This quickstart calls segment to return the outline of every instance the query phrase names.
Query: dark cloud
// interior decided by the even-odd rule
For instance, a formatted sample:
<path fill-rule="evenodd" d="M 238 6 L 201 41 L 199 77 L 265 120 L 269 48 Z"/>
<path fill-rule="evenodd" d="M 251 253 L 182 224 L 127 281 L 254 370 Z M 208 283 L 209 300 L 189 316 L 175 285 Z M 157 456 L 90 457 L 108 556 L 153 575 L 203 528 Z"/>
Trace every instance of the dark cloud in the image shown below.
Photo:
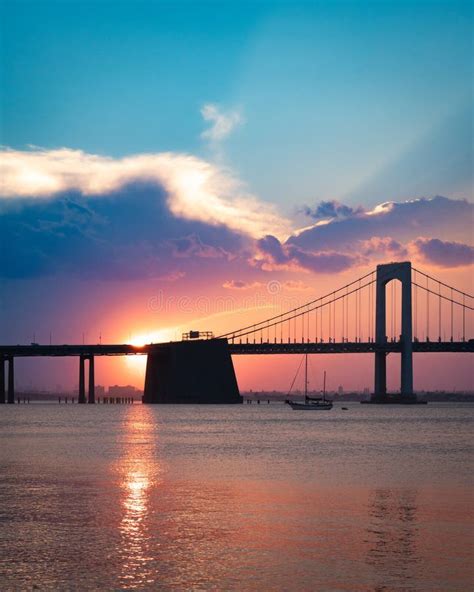
<path fill-rule="evenodd" d="M 170 240 L 169 242 L 173 249 L 173 253 L 175 257 L 183 257 L 187 258 L 191 257 L 212 258 L 224 258 L 228 260 L 232 258 L 232 254 L 220 246 L 213 246 L 203 243 L 199 236 L 195 232 L 190 235 L 185 237 Z"/>
<path fill-rule="evenodd" d="M 373 237 L 368 240 L 361 242 L 361 250 L 365 256 L 373 258 L 383 258 L 388 256 L 395 257 L 404 257 L 408 256 L 408 249 L 398 241 L 390 237 Z"/>
<path fill-rule="evenodd" d="M 257 241 L 257 246 L 260 251 L 264 254 L 268 256 L 272 263 L 279 265 L 286 265 L 289 259 L 288 256 L 279 240 L 275 237 L 271 235 L 268 235 Z"/>
<path fill-rule="evenodd" d="M 264 269 L 272 269 L 283 268 L 296 270 L 301 269 L 315 273 L 323 273 L 325 274 L 336 273 L 346 270 L 355 266 L 361 262 L 361 257 L 357 255 L 332 251 L 323 251 L 317 252 L 304 250 L 292 244 L 281 244 L 276 237 L 269 235 L 257 242 L 261 257 L 256 259 L 256 264 L 261 266 Z"/>
<path fill-rule="evenodd" d="M 360 256 L 356 255 L 332 251 L 310 252 L 295 247 L 289 246 L 288 252 L 291 259 L 296 262 L 299 267 L 315 273 L 324 273 L 328 274 L 341 272 L 351 268 L 361 263 L 362 259 Z"/>
<path fill-rule="evenodd" d="M 285 267 L 289 269 L 303 269 L 317 273 L 336 273 L 367 262 L 372 259 L 396 259 L 409 257 L 410 252 L 407 246 L 422 233 L 428 236 L 435 236 L 441 241 L 449 240 L 452 235 L 461 236 L 471 236 L 472 232 L 471 228 L 474 211 L 473 205 L 464 200 L 455 200 L 439 196 L 432 199 L 420 199 L 399 203 L 389 202 L 382 204 L 372 211 L 364 211 L 360 208 L 354 210 L 337 202 L 323 202 L 310 214 L 315 218 L 332 218 L 327 224 L 317 224 L 312 227 L 292 236 L 283 244 L 272 236 L 266 236 L 257 243 L 261 254 L 260 265 L 266 268 Z"/>
<path fill-rule="evenodd" d="M 412 245 L 424 262 L 441 267 L 450 268 L 470 265 L 474 263 L 474 247 L 459 242 L 445 241 L 433 238 L 419 238 L 412 242 Z"/>
<path fill-rule="evenodd" d="M 202 272 L 205 259 L 215 259 L 214 266 L 223 265 L 244 248 L 247 239 L 223 226 L 217 226 L 176 217 L 171 214 L 166 203 L 167 194 L 154 184 L 136 183 L 110 194 L 85 197 L 77 193 L 69 192 L 52 200 L 39 199 L 23 200 L 21 204 L 5 201 L 1 204 L 0 227 L 1 244 L 0 255 L 0 275 L 12 278 L 35 277 L 54 274 L 67 274 L 80 277 L 107 279 L 130 279 L 176 277 L 176 273 L 185 274 L 194 267 Z"/>
<path fill-rule="evenodd" d="M 331 200 L 329 201 L 322 201 L 313 208 L 307 205 L 303 206 L 302 211 L 305 215 L 317 220 L 349 217 L 363 212 L 364 210 L 360 207 L 356 209 L 341 203 L 335 200 Z"/>

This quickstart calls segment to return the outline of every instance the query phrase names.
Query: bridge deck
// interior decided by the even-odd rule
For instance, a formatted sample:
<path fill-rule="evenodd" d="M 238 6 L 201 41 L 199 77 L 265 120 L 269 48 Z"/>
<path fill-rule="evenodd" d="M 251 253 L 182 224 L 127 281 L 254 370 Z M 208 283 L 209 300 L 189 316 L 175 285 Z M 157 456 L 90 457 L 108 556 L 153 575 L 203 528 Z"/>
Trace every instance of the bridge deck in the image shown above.
<path fill-rule="evenodd" d="M 374 353 L 378 351 L 392 353 L 401 352 L 401 342 L 389 342 L 380 345 L 372 342 L 331 343 L 229 343 L 230 352 L 234 355 L 291 354 L 349 354 Z M 166 348 L 169 343 L 160 343 L 141 346 L 135 346 L 127 344 L 65 345 L 8 345 L 0 346 L 0 356 L 29 357 L 62 357 L 86 355 L 101 356 L 144 355 L 152 352 L 156 353 Z M 474 352 L 474 339 L 469 341 L 447 342 L 425 342 L 417 341 L 413 342 L 413 353 L 453 353 Z"/>

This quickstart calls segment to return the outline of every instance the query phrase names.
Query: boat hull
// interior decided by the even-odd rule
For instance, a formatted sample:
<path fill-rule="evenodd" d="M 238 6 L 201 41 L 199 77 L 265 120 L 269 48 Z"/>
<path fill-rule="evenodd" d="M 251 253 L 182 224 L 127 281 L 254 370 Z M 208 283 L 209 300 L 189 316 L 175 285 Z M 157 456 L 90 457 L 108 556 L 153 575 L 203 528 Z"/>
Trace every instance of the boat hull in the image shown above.
<path fill-rule="evenodd" d="M 312 411 L 327 411 L 332 409 L 333 405 L 328 403 L 315 405 L 311 404 L 300 403 L 294 402 L 286 402 L 293 410 Z"/>

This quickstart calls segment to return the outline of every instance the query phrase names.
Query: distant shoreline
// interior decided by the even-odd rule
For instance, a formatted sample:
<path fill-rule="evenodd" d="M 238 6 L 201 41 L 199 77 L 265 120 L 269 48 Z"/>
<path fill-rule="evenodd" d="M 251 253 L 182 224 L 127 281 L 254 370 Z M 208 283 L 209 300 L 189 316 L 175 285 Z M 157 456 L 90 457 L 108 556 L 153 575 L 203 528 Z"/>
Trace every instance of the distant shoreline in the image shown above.
<path fill-rule="evenodd" d="M 431 402 L 459 402 L 474 403 L 474 392 L 467 391 L 454 393 L 437 391 L 419 391 L 415 393 L 419 399 Z M 61 397 L 61 403 L 65 403 L 66 396 L 69 403 L 72 403 L 73 398 L 77 403 L 78 393 L 56 393 L 32 391 L 17 391 L 15 394 L 15 401 L 19 400 L 23 401 L 28 399 L 32 402 L 57 402 Z M 303 399 L 304 393 L 296 392 L 289 395 L 287 393 L 276 391 L 245 391 L 240 393 L 244 400 L 260 401 L 267 401 L 282 402 L 289 398 L 297 400 Z M 353 402 L 358 402 L 366 400 L 371 396 L 366 393 L 354 392 L 348 392 L 340 395 L 333 392 L 328 392 L 327 397 L 331 399 L 336 403 Z M 141 393 L 133 397 L 135 402 L 141 402 Z M 315 395 L 320 393 L 312 393 Z"/>
<path fill-rule="evenodd" d="M 431 402 L 463 402 L 474 403 L 474 392 L 467 391 L 454 393 L 437 391 L 419 391 L 415 393 L 419 399 Z M 297 400 L 304 398 L 304 394 L 296 392 L 290 395 L 279 392 L 253 392 L 242 392 L 241 394 L 244 399 L 255 400 L 283 401 L 288 398 Z M 357 392 L 348 392 L 340 395 L 333 392 L 328 392 L 327 397 L 335 402 L 358 402 L 370 399 L 370 394 Z M 315 395 L 320 393 L 313 393 Z"/>

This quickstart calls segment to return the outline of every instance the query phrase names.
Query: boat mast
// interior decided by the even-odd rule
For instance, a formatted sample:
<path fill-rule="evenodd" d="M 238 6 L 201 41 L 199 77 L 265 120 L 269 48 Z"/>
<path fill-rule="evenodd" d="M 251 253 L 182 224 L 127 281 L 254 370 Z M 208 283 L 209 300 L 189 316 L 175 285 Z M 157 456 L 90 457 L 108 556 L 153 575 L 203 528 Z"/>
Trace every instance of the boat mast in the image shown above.
<path fill-rule="evenodd" d="M 326 371 L 324 371 L 323 386 L 323 400 L 325 400 L 326 384 Z"/>
<path fill-rule="evenodd" d="M 309 355 L 305 354 L 305 399 L 307 398 L 308 388 L 308 356 Z"/>

